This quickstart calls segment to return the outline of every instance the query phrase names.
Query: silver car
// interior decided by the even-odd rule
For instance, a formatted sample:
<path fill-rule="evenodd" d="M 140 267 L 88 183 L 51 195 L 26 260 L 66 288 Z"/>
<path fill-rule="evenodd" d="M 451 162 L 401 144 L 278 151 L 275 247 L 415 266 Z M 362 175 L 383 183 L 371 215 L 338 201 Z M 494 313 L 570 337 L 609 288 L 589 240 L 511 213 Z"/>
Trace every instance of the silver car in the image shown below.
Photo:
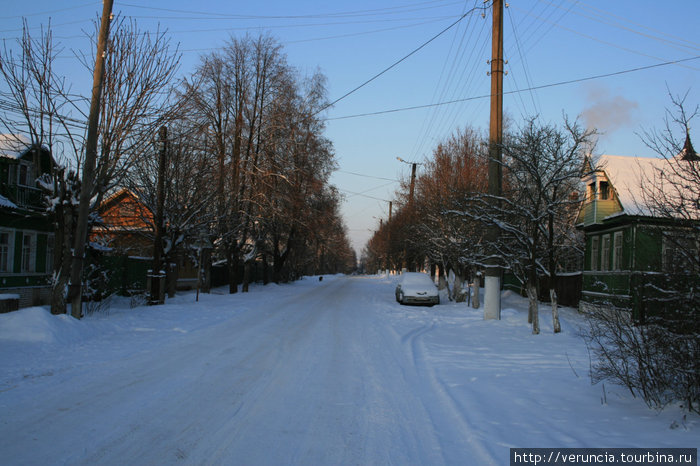
<path fill-rule="evenodd" d="M 414 272 L 406 272 L 401 275 L 395 291 L 396 301 L 402 304 L 423 304 L 430 305 L 439 304 L 439 295 L 437 287 L 430 276 L 424 273 Z"/>

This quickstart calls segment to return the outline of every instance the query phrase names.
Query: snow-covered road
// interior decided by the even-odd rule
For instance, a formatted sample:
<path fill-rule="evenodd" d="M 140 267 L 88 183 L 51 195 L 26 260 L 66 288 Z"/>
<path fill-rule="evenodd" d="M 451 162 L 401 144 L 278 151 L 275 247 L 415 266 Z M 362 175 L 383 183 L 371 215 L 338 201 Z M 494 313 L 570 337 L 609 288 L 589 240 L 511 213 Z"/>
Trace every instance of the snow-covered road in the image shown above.
<path fill-rule="evenodd" d="M 591 387 L 586 375 L 588 356 L 564 314 L 564 334 L 531 336 L 517 304 L 504 310 L 504 321 L 484 323 L 480 312 L 455 303 L 428 308 L 398 306 L 393 300 L 393 280 L 374 277 L 327 277 L 323 282 L 307 279 L 293 285 L 258 287 L 246 295 L 204 294 L 197 304 L 188 293 L 156 308 L 119 309 L 106 317 L 89 317 L 79 322 L 35 308 L 0 317 L 0 463 L 5 464 L 369 464 L 507 464 L 509 447 L 658 446 L 697 447 L 697 418 L 683 419 L 678 411 L 651 412 L 638 400 L 625 399 L 622 388 L 608 395 L 616 400 L 601 405 L 601 387 Z M 677 418 L 680 428 L 669 428 Z"/>

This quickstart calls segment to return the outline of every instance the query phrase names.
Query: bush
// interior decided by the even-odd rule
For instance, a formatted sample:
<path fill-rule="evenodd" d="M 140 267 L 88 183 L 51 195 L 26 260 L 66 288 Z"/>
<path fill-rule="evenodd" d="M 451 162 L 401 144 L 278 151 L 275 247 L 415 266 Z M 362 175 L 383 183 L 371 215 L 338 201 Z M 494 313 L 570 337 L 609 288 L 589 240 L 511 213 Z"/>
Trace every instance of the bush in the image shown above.
<path fill-rule="evenodd" d="M 666 323 L 660 315 L 652 319 L 648 318 L 644 324 L 633 322 L 630 312 L 607 306 L 589 306 L 584 311 L 589 326 L 582 332 L 592 356 L 591 367 L 592 383 L 609 380 L 626 386 L 635 397 L 641 396 L 650 408 L 660 409 L 673 401 L 683 401 L 688 411 L 700 412 L 700 334 L 696 331 L 687 331 L 691 328 L 695 329 L 697 317 L 692 311 L 687 317 L 692 323 L 688 326 L 682 326 L 683 331 L 679 331 L 678 320 Z"/>

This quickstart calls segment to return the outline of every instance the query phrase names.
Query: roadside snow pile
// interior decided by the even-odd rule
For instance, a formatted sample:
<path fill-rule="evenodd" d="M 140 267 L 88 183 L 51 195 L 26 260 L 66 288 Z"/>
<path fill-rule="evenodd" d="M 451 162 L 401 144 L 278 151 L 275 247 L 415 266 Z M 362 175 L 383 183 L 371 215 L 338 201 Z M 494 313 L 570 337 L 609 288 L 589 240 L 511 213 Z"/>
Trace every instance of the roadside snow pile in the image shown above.
<path fill-rule="evenodd" d="M 32 343 L 68 343 L 76 341 L 89 332 L 87 325 L 81 325 L 81 322 L 66 315 L 52 316 L 48 310 L 42 307 L 31 307 L 8 313 L 0 317 L 0 345 L 2 341 Z"/>

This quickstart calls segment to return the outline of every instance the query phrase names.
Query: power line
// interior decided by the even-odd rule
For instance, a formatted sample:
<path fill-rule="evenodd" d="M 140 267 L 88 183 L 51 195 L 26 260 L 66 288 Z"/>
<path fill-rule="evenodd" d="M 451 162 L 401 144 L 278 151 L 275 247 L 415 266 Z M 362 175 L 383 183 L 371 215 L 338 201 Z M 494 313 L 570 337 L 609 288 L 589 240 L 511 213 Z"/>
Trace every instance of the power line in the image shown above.
<path fill-rule="evenodd" d="M 530 87 L 531 88 L 503 92 L 503 95 L 516 94 L 516 93 L 525 92 L 581 82 L 636 72 L 674 64 L 679 64 L 685 62 L 699 59 L 700 56 L 693 57 L 671 61 L 630 69 L 618 71 L 553 83 Z M 326 121 L 346 119 L 377 115 L 428 108 L 447 105 L 474 100 L 489 98 L 491 94 L 482 95 L 436 103 L 412 106 L 374 112 L 363 113 L 338 117 L 326 118 Z"/>
<path fill-rule="evenodd" d="M 350 191 L 338 188 L 337 187 L 338 191 L 339 191 L 350 194 L 354 196 L 356 196 L 355 195 L 372 199 L 384 202 L 390 202 L 388 200 L 376 197 L 361 193 L 355 192 Z"/>
<path fill-rule="evenodd" d="M 646 57 L 661 60 L 661 58 L 656 56 L 627 47 L 625 47 L 616 42 L 607 41 L 595 36 L 581 32 L 571 28 L 562 25 L 557 22 L 553 22 L 535 15 L 536 18 L 542 21 L 550 24 L 550 29 L 556 26 L 564 30 L 610 47 L 614 47 L 627 52 Z M 531 13 L 527 12 L 525 13 L 529 15 Z"/>
<path fill-rule="evenodd" d="M 389 181 L 396 182 L 400 182 L 400 180 L 387 178 L 380 177 L 369 175 L 353 172 L 341 170 L 337 170 L 337 172 L 342 173 L 349 174 L 362 177 L 375 179 Z"/>
<path fill-rule="evenodd" d="M 679 47 L 688 48 L 695 50 L 700 50 L 699 44 L 680 37 L 669 34 L 634 22 L 628 19 L 600 9 L 590 6 L 579 0 L 575 0 L 574 3 L 594 11 L 593 17 L 573 10 L 573 13 L 579 16 L 638 35 L 663 43 L 674 45 Z M 644 32 L 625 26 L 621 24 L 617 24 L 612 20 L 607 19 L 606 17 L 618 18 L 618 23 L 626 22 L 670 38 L 675 40 L 666 39 L 662 37 Z M 561 6 L 552 4 L 555 8 L 561 8 Z M 538 0 L 547 3 L 551 3 L 544 0 Z"/>
<path fill-rule="evenodd" d="M 458 19 L 418 47 L 391 65 L 353 89 L 342 96 L 323 107 L 321 109 L 314 113 L 314 116 L 329 108 L 352 94 L 384 74 L 416 53 L 456 25 L 460 22 L 467 16 L 477 10 L 483 10 L 487 7 L 475 7 L 459 17 Z"/>
<path fill-rule="evenodd" d="M 326 18 L 370 16 L 378 16 L 401 13 L 419 11 L 438 8 L 452 4 L 461 3 L 456 1 L 434 6 L 419 6 L 426 5 L 444 3 L 441 1 L 427 1 L 396 7 L 389 7 L 376 9 L 329 13 L 297 15 L 246 15 L 221 13 L 206 11 L 187 10 L 152 7 L 142 5 L 123 3 L 121 5 L 129 7 L 157 11 L 165 11 L 173 13 L 178 13 L 194 15 L 199 15 L 201 18 L 184 18 L 180 17 L 174 19 L 265 19 L 303 19 Z"/>
<path fill-rule="evenodd" d="M 91 2 L 69 7 L 51 10 L 48 10 L 40 12 L 21 15 L 9 16 L 5 16 L 4 19 L 10 19 L 23 18 L 33 16 L 43 16 L 72 10 L 77 9 L 88 6 L 95 5 L 96 2 Z"/>
<path fill-rule="evenodd" d="M 517 32 L 515 23 L 510 12 L 510 8 L 507 9 L 509 19 L 513 31 L 513 35 L 522 66 L 527 86 L 532 87 L 532 83 L 529 75 L 527 63 L 523 54 Z M 534 110 L 536 113 L 540 113 L 537 103 L 535 99 L 534 92 L 530 91 L 530 95 L 533 105 Z M 524 108 L 525 108 L 524 102 L 522 102 Z M 520 100 L 522 101 L 522 95 Z"/>
<path fill-rule="evenodd" d="M 472 16 L 464 27 L 462 34 L 457 29 L 454 36 L 444 63 L 431 100 L 433 102 L 447 100 L 447 94 L 451 93 L 449 98 L 453 98 L 458 92 L 458 83 L 464 83 L 466 70 L 473 56 L 476 52 L 477 46 L 471 45 L 468 58 L 465 50 L 466 44 L 477 44 L 481 42 L 472 38 L 476 29 L 476 25 L 472 26 Z M 417 137 L 410 154 L 410 159 L 415 160 L 421 153 L 435 126 L 439 127 L 438 114 L 440 118 L 440 124 L 445 118 L 445 113 L 441 114 L 436 106 L 424 119 Z M 463 72 L 457 77 L 460 68 Z M 471 73 L 467 76 L 473 77 L 475 73 Z M 482 21 L 482 32 L 484 25 L 485 21 Z M 474 0 L 475 6 L 479 0 Z M 466 64 L 462 65 L 465 60 Z"/>

